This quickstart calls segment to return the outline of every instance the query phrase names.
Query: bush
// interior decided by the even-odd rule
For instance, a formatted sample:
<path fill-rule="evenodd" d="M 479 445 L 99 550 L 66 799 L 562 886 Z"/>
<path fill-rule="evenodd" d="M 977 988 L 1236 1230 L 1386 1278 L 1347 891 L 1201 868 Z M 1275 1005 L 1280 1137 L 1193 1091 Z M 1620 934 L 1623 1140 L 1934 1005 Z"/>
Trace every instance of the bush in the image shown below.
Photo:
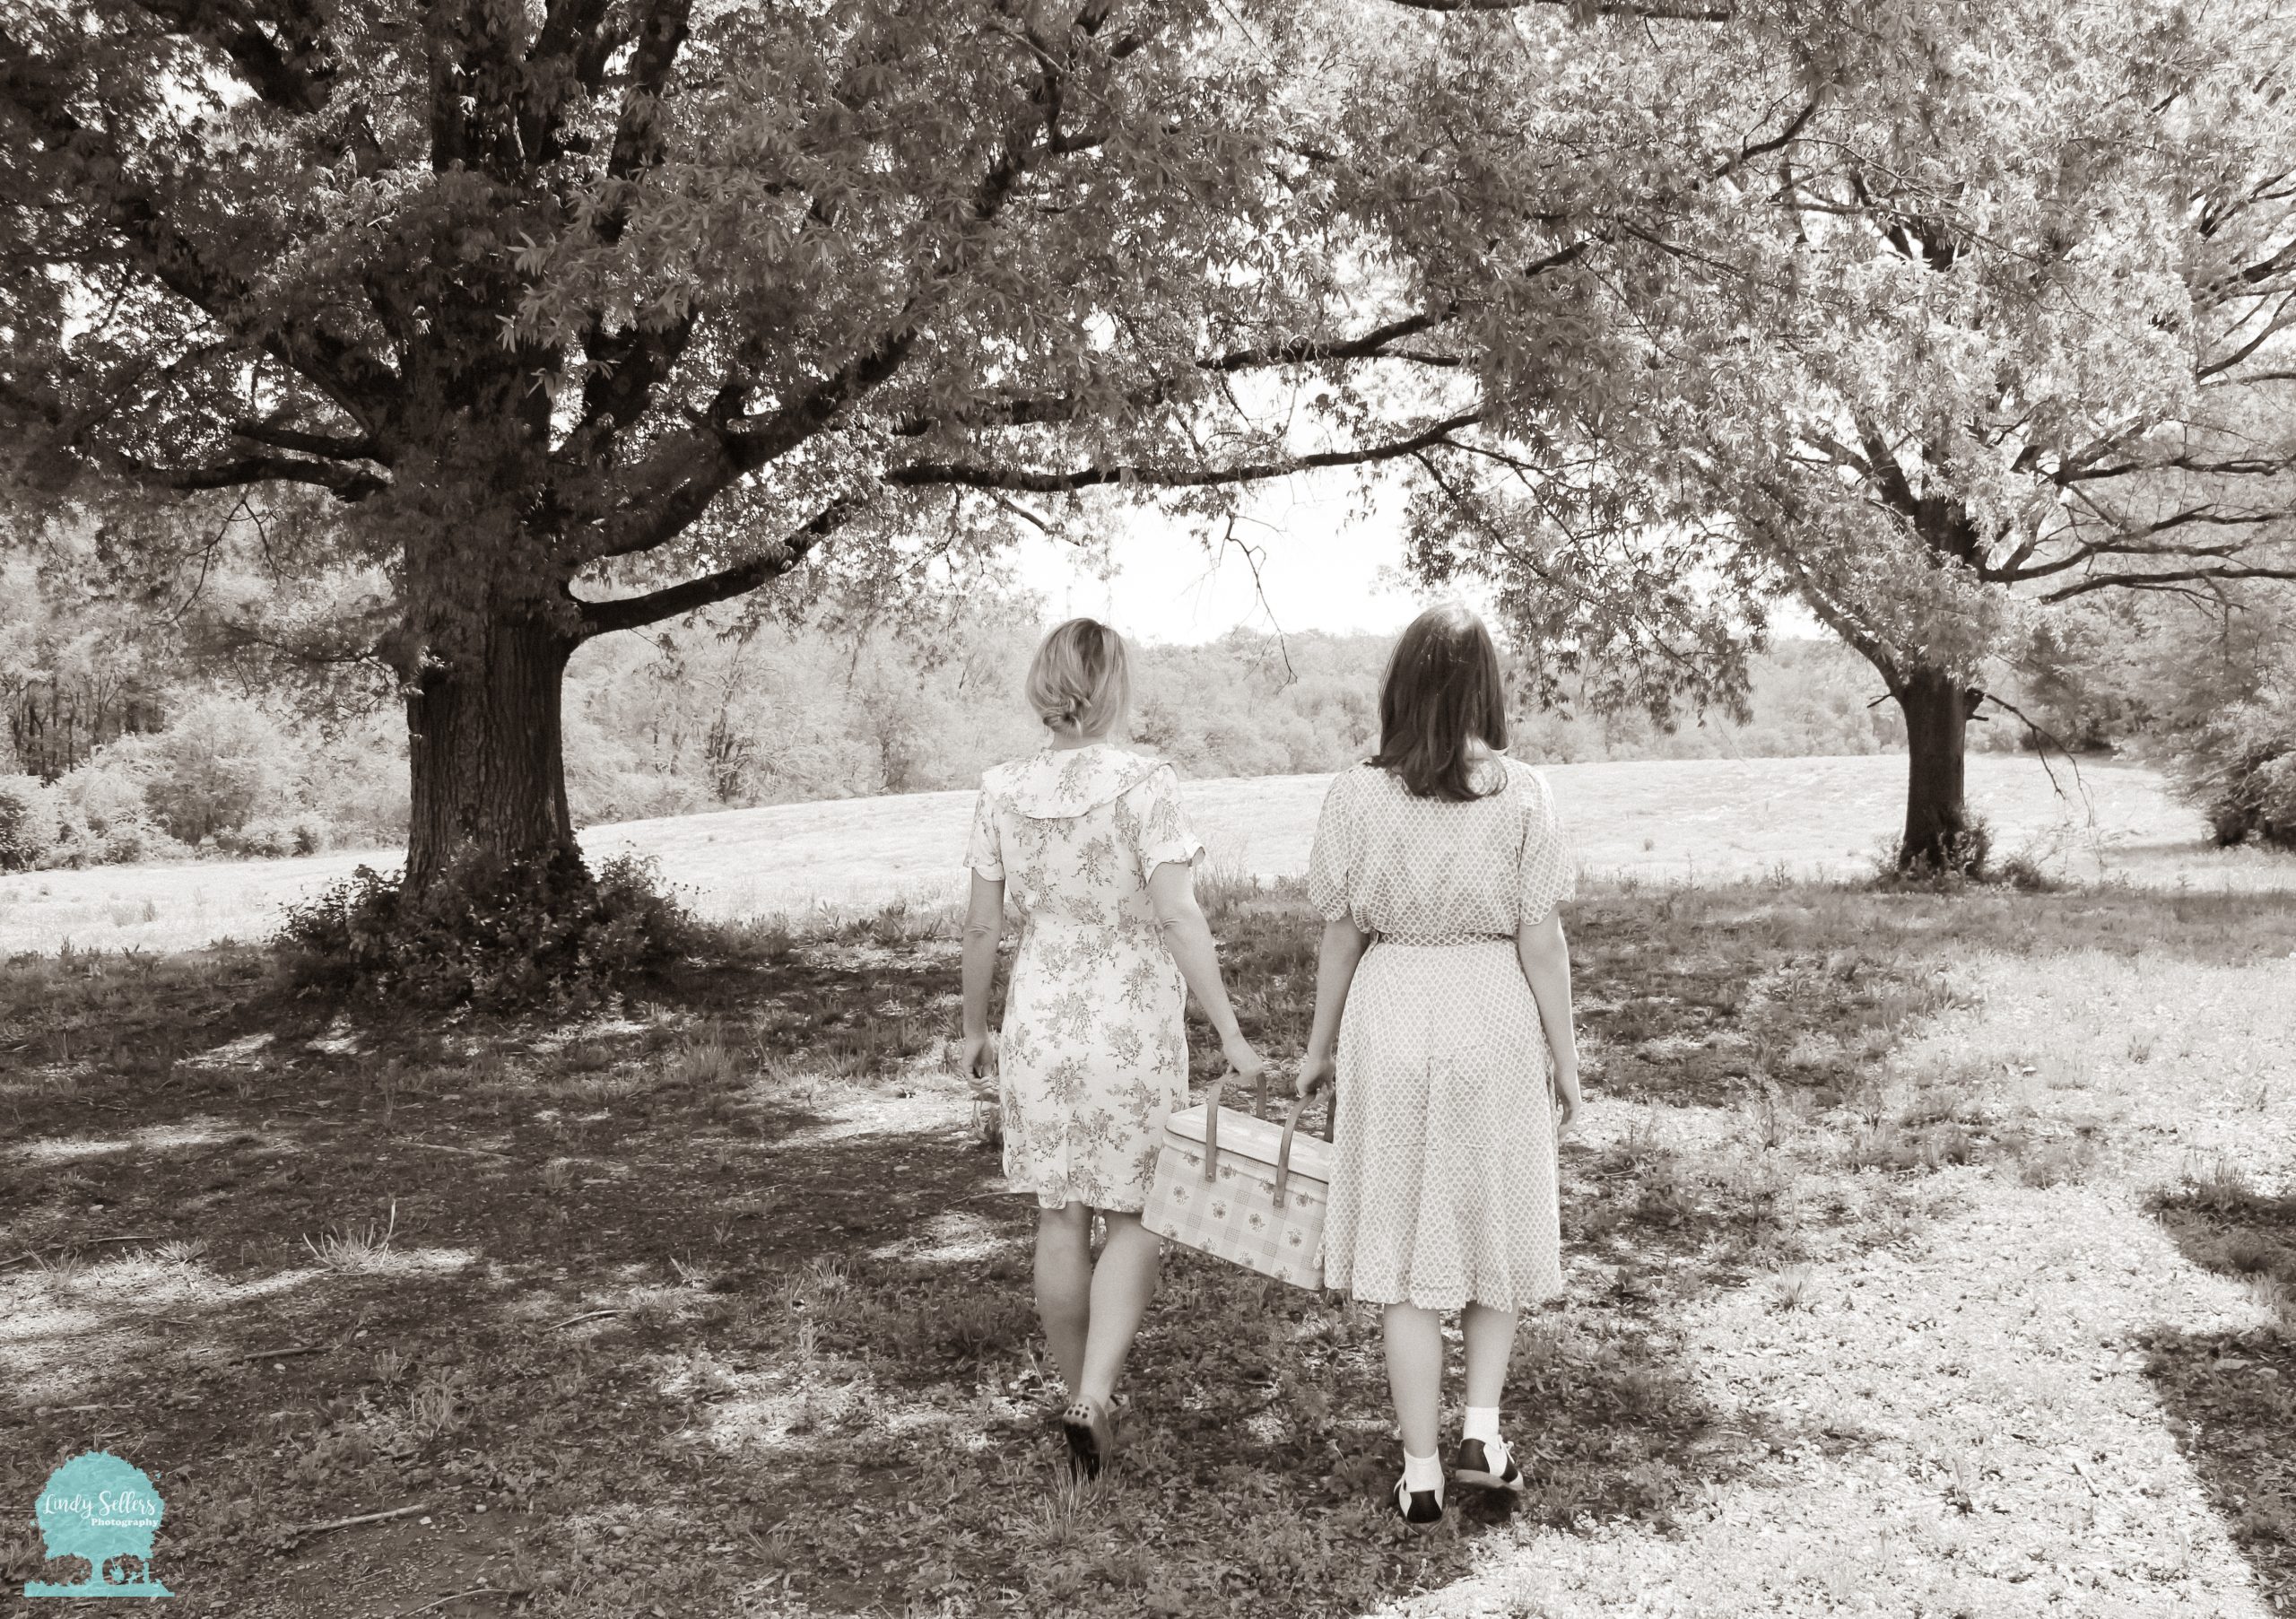
<path fill-rule="evenodd" d="M 28 776 L 0 776 L 0 871 L 26 871 L 49 865 L 59 840 L 58 821 L 54 794 L 36 778 Z"/>
<path fill-rule="evenodd" d="M 299 814 L 260 817 L 239 828 L 217 831 L 213 840 L 216 849 L 236 857 L 277 857 L 317 853 L 325 845 L 325 831 L 313 815 Z"/>
<path fill-rule="evenodd" d="M 193 853 L 148 820 L 139 817 L 126 817 L 111 821 L 100 831 L 91 827 L 86 840 L 87 857 L 91 863 L 122 864 L 186 857 Z"/>
<path fill-rule="evenodd" d="M 165 730 L 144 744 L 150 771 L 145 791 L 152 808 L 173 836 L 193 845 L 244 827 L 257 816 L 281 806 L 291 761 L 289 740 L 278 724 L 250 700 L 221 694 L 200 698 L 176 713 Z"/>
<path fill-rule="evenodd" d="M 289 912 L 277 941 L 291 980 L 300 986 L 374 996 L 432 1007 L 468 1005 L 498 1010 L 540 1005 L 561 1008 L 591 1005 L 689 948 L 696 933 L 690 915 L 660 891 L 654 864 L 624 855 L 604 863 L 595 877 L 570 851 L 540 860 L 511 861 L 473 849 L 455 857 L 425 891 L 410 897 L 397 875 L 383 875 L 366 866 Z"/>
<path fill-rule="evenodd" d="M 2166 762 L 2182 794 L 2201 808 L 2219 845 L 2236 846 L 2253 837 L 2277 848 L 2296 849 L 2296 689 L 2285 685 L 2267 688 L 2253 700 L 2234 704 L 2201 724 Z"/>
<path fill-rule="evenodd" d="M 1876 858 L 1875 887 L 1885 890 L 1902 888 L 1951 888 L 1968 883 L 1983 883 L 1996 880 L 1992 866 L 1992 834 L 1989 823 L 1981 817 L 1970 814 L 1961 831 L 1949 835 L 1942 851 L 1925 851 L 1909 862 L 1902 860 L 1900 843 L 1894 839 Z"/>

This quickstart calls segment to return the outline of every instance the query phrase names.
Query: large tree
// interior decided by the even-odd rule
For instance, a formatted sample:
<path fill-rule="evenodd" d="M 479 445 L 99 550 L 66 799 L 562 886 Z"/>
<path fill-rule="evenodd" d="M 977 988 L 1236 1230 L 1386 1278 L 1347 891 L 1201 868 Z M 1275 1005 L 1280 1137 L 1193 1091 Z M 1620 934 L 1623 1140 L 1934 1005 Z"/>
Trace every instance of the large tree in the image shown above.
<path fill-rule="evenodd" d="M 1485 573 L 1530 634 L 1625 670 L 1631 650 L 1662 687 L 1667 661 L 1695 650 L 1609 614 L 1675 580 L 1723 633 L 1752 622 L 1767 598 L 1792 595 L 1870 661 L 1907 719 L 1910 758 L 1901 865 L 1961 866 L 1979 850 L 1962 788 L 1966 731 L 2018 647 L 2064 607 L 2111 592 L 2178 592 L 2212 598 L 2256 579 L 2296 578 L 2296 13 L 2266 0 L 2199 8 L 2141 0 L 2013 3 L 1983 11 L 1876 9 L 1879 57 L 1821 68 L 1807 117 L 1748 156 L 1715 206 L 1686 218 L 1647 261 L 1647 283 L 1605 279 L 1605 320 L 1636 330 L 1641 352 L 1607 414 L 1497 457 L 1439 446 L 1422 456 L 1443 496 L 1421 501 L 1418 541 L 1423 569 Z"/>
<path fill-rule="evenodd" d="M 105 513 L 110 552 L 131 561 L 170 530 L 138 517 L 187 503 L 226 523 L 317 495 L 264 542 L 371 570 L 381 592 L 298 629 L 330 658 L 378 657 L 404 692 L 413 765 L 408 879 L 418 888 L 465 842 L 509 856 L 570 850 L 557 701 L 574 648 L 830 565 L 882 582 L 986 554 L 1018 522 L 1077 522 L 1084 492 L 1159 498 L 1209 520 L 1247 483 L 1310 466 L 1402 467 L 1457 511 L 1480 509 L 1458 470 L 1585 441 L 1632 400 L 1686 240 L 1709 235 L 1810 118 L 1845 62 L 1882 69 L 1902 48 L 1851 4 L 1437 0 L 1234 8 L 1205 0 L 807 4 L 709 0 L 30 0 L 0 19 L 0 425 L 19 483 Z M 1622 677 L 1726 692 L 1747 626 L 1713 605 L 1698 545 L 1685 539 L 1630 593 L 1578 596 L 1574 635 L 1640 648 Z"/>

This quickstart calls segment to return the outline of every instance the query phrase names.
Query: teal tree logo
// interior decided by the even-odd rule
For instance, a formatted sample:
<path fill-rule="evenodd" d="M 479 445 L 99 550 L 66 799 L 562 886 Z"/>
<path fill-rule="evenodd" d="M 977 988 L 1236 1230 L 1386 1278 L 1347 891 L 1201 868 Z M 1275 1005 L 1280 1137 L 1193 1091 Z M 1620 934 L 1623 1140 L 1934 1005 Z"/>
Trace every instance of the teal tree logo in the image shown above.
<path fill-rule="evenodd" d="M 165 1597 L 173 1594 L 153 1578 L 151 1564 L 154 1538 L 162 1516 L 162 1504 L 151 1479 L 143 1471 L 108 1451 L 88 1451 L 56 1468 L 33 1508 L 49 1560 L 80 1558 L 90 1565 L 84 1580 L 70 1586 L 35 1580 L 23 1587 L 26 1597 Z"/>

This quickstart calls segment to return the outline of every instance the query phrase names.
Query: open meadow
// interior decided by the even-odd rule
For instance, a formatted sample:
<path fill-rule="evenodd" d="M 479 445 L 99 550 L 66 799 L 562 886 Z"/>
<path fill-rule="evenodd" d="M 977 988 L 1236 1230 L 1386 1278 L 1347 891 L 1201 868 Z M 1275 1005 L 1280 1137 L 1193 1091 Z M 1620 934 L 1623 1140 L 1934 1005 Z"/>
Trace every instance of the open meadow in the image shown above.
<path fill-rule="evenodd" d="M 1672 885 L 1774 876 L 1838 878 L 1868 875 L 1901 823 L 1906 761 L 1896 755 L 1607 762 L 1545 766 L 1584 873 Z M 899 898 L 936 906 L 961 890 L 961 853 L 973 794 L 944 792 L 800 804 L 596 826 L 581 838 L 592 858 L 626 850 L 652 857 L 700 916 L 725 922 L 876 907 Z M 2031 755 L 1976 754 L 1968 762 L 1972 805 L 1993 823 L 1997 857 L 2023 856 L 2057 878 L 2192 889 L 2266 890 L 2296 886 L 2296 866 L 2256 852 L 2205 850 L 2201 819 L 2147 769 L 2119 763 L 2045 764 Z M 0 875 L 0 955 L 58 948 L 163 950 L 267 936 L 286 906 L 366 864 L 386 871 L 400 863 L 396 850 L 378 849 L 272 860 L 210 860 Z M 1273 878 L 1302 872 L 1327 776 L 1312 775 L 1189 781 L 1187 803 L 1222 868 Z"/>
<path fill-rule="evenodd" d="M 2296 919 L 2283 892 L 2225 892 L 2205 859 L 2187 884 L 1944 894 L 1783 878 L 1661 884 L 1627 861 L 1570 909 L 1590 1108 L 1562 1154 L 1568 1298 L 1526 1322 L 1505 1402 L 1532 1491 L 1511 1513 L 1470 1503 L 1432 1538 L 1409 1538 L 1377 1499 L 1393 1461 L 1374 1314 L 1178 1251 L 1132 1362 L 1127 1453 L 1100 1482 L 1069 1484 L 1028 1296 L 1030 1209 L 996 1190 L 993 1132 L 946 1066 L 958 974 L 946 910 L 898 905 L 800 929 L 734 927 L 640 996 L 579 1019 L 393 1018 L 288 997 L 254 949 L 17 957 L 0 993 L 0 1500 L 27 1502 L 60 1458 L 100 1444 L 149 1471 L 168 1506 L 154 1564 L 183 1614 L 260 1619 L 499 1615 L 2266 1615 L 2296 1611 Z M 1213 883 L 1213 919 L 1246 1026 L 1265 1050 L 1296 1056 L 1312 993 L 1314 921 L 1295 883 Z M 1640 767 L 1556 771 L 1594 864 L 1673 833 L 1653 860 L 1797 865 L 1769 825 L 1809 804 L 1787 784 L 1620 829 L 1592 811 L 1597 787 Z M 1292 859 L 1315 784 L 1272 783 L 1244 861 Z M 0 1534 L 0 1579 L 15 1587 L 40 1571 L 40 1545 L 22 1512 Z M 891 835 L 883 804 L 815 806 L 857 846 Z M 1805 859 L 1844 859 L 1877 827 L 1835 806 L 1836 835 Z M 910 834 L 920 869 L 946 859 L 954 819 Z M 665 864 L 753 847 L 689 830 Z"/>

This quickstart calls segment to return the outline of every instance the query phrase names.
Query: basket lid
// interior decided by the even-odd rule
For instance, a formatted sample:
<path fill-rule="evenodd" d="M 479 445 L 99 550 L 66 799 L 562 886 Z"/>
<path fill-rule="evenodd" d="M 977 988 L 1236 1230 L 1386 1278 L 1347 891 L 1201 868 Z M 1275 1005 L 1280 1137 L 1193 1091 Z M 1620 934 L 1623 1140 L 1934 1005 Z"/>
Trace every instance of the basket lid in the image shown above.
<path fill-rule="evenodd" d="M 1272 1175 L 1280 1153 L 1283 1132 L 1282 1123 L 1222 1107 L 1219 1122 L 1218 1146 L 1222 1153 L 1267 1165 Z M 1329 1180 L 1333 1151 L 1331 1144 L 1302 1128 L 1294 1130 L 1290 1163 L 1293 1174 L 1321 1181 Z M 1205 1135 L 1206 1105 L 1201 1103 L 1168 1114 L 1165 1128 L 1170 1136 L 1201 1144 Z"/>

